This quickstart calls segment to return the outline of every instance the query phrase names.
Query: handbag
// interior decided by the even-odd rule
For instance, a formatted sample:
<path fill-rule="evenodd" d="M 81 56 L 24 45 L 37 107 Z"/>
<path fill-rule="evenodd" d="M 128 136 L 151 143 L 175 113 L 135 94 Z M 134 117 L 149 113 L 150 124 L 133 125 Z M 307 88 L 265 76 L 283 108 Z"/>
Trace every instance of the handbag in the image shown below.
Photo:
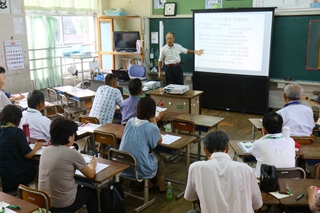
<path fill-rule="evenodd" d="M 260 170 L 261 174 L 260 179 L 260 188 L 262 191 L 269 192 L 276 191 L 277 182 L 277 178 L 276 167 L 272 165 L 262 164 Z"/>
<path fill-rule="evenodd" d="M 124 192 L 122 184 L 122 182 L 118 182 L 114 183 L 111 183 L 107 186 L 102 189 L 100 193 L 100 202 L 101 212 L 114 213 L 125 213 L 126 211 L 124 200 Z"/>

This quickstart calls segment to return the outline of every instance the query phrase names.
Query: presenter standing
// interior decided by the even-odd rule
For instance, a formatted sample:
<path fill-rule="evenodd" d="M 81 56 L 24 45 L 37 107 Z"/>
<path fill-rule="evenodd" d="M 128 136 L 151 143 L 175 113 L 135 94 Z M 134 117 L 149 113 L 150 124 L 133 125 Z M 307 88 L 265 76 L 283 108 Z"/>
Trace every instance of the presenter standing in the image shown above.
<path fill-rule="evenodd" d="M 166 85 L 173 84 L 178 84 L 182 85 L 184 84 L 183 79 L 183 72 L 180 61 L 181 61 L 180 55 L 181 53 L 186 54 L 195 54 L 200 56 L 203 52 L 203 50 L 189 50 L 181 46 L 180 44 L 174 43 L 174 33 L 172 32 L 167 32 L 166 37 L 166 45 L 161 48 L 160 53 L 158 64 L 158 70 L 159 68 L 158 76 L 161 80 L 162 74 L 162 68 L 163 62 L 164 62 L 166 66 L 165 75 Z"/>

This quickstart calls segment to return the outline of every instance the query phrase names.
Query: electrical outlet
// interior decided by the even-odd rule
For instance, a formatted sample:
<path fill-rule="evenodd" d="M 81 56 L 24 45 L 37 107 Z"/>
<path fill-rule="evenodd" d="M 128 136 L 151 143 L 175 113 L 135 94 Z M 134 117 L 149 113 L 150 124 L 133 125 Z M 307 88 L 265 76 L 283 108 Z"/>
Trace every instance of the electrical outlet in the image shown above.
<path fill-rule="evenodd" d="M 320 95 L 320 91 L 313 91 L 313 95 L 315 95 L 319 96 Z"/>

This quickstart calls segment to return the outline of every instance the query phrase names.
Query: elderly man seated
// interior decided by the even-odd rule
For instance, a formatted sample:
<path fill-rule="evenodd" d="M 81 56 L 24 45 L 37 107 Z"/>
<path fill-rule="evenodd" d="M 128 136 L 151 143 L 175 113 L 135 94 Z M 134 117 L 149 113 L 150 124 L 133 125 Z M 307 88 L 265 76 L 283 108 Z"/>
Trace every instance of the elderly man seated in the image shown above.
<path fill-rule="evenodd" d="M 209 160 L 207 161 L 199 161 L 190 165 L 187 185 L 184 197 L 187 200 L 195 202 L 199 201 L 201 206 L 201 212 L 204 213 L 221 212 L 228 213 L 241 212 L 252 213 L 258 210 L 263 204 L 260 190 L 255 176 L 251 167 L 241 162 L 232 161 L 230 157 L 227 153 L 229 148 L 229 140 L 227 134 L 221 131 L 217 131 L 215 132 L 210 132 L 204 139 L 203 143 L 204 147 L 204 151 Z M 197 212 L 195 209 L 188 212 Z"/>
<path fill-rule="evenodd" d="M 307 106 L 300 104 L 300 100 L 303 93 L 303 88 L 299 85 L 294 83 L 287 85 L 284 89 L 284 100 L 286 104 L 283 109 L 276 112 L 283 117 L 283 126 L 287 126 L 290 127 L 290 136 L 310 136 L 315 125 L 314 123 L 313 112 L 311 108 Z"/>

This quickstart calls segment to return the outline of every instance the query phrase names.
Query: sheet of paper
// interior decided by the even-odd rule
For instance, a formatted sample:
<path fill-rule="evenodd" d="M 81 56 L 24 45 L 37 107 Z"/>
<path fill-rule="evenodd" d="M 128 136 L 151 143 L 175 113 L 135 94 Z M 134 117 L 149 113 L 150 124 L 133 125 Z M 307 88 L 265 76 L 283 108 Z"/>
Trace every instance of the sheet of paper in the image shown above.
<path fill-rule="evenodd" d="M 286 194 L 281 194 L 277 191 L 278 192 L 269 192 L 269 193 L 278 199 L 280 199 L 285 198 L 291 196 Z"/>
<path fill-rule="evenodd" d="M 158 32 L 151 32 L 151 43 L 154 44 L 158 44 L 159 40 L 158 42 Z"/>
<path fill-rule="evenodd" d="M 14 14 L 22 14 L 22 10 L 21 1 L 19 0 L 12 0 L 10 1 L 11 9 L 11 13 Z"/>
<path fill-rule="evenodd" d="M 96 174 L 103 170 L 109 166 L 108 164 L 97 163 L 96 172 Z M 84 158 L 87 164 L 89 164 L 91 159 L 93 158 L 91 157 L 89 157 L 85 156 Z M 75 174 L 85 177 L 79 170 L 76 170 Z"/>
<path fill-rule="evenodd" d="M 239 142 L 237 143 L 238 145 L 244 153 L 249 153 L 249 151 L 251 147 L 253 142 Z"/>
<path fill-rule="evenodd" d="M 44 149 L 48 147 L 46 146 L 42 146 L 42 148 L 41 149 L 37 151 L 35 155 L 41 155 Z M 30 148 L 33 149 L 35 145 L 36 144 L 29 144 Z"/>
<path fill-rule="evenodd" d="M 95 129 L 101 126 L 102 125 L 89 123 L 87 124 L 85 124 L 85 125 L 78 128 L 77 134 L 80 135 L 86 132 L 88 132 L 93 133 Z"/>
<path fill-rule="evenodd" d="M 162 144 L 166 144 L 168 145 L 176 141 L 182 137 L 178 136 L 171 135 L 165 134 L 167 135 L 162 135 Z"/>
<path fill-rule="evenodd" d="M 10 204 L 7 203 L 2 201 L 1 203 L 0 201 L 0 209 L 2 209 L 2 207 L 6 207 L 10 205 Z M 6 208 L 5 208 L 5 213 L 15 213 L 17 212 L 10 209 Z"/>
<path fill-rule="evenodd" d="M 14 34 L 24 34 L 24 31 L 23 18 L 13 18 Z"/>

